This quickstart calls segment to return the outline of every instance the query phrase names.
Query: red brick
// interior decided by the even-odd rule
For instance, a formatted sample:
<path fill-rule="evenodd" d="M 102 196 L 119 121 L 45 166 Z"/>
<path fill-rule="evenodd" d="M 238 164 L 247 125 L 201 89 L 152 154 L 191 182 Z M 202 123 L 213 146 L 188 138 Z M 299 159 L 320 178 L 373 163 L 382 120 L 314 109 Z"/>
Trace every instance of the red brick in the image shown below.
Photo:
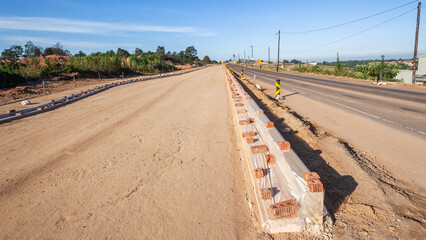
<path fill-rule="evenodd" d="M 252 146 L 251 148 L 251 152 L 254 154 L 259 153 L 263 153 L 268 151 L 268 149 L 266 145 L 259 145 L 255 146 Z"/>
<path fill-rule="evenodd" d="M 271 188 L 262 188 L 260 189 L 261 195 L 261 197 L 263 200 L 272 199 L 272 193 L 273 193 Z"/>
<path fill-rule="evenodd" d="M 244 138 L 249 137 L 254 137 L 256 135 L 255 132 L 251 131 L 247 132 L 242 133 L 242 137 Z"/>
<path fill-rule="evenodd" d="M 319 179 L 312 179 L 307 181 L 309 190 L 311 191 L 309 192 L 323 192 L 323 185 Z"/>
<path fill-rule="evenodd" d="M 252 99 L 248 96 L 247 95 L 246 100 L 250 100 Z"/>
<path fill-rule="evenodd" d="M 293 216 L 297 213 L 298 207 L 298 206 L 295 200 L 289 200 L 281 202 L 280 202 L 273 204 L 270 205 L 269 208 L 270 215 L 274 218 L 280 218 L 288 216 Z"/>
<path fill-rule="evenodd" d="M 248 120 L 240 120 L 239 123 L 239 125 L 249 125 L 251 122 Z"/>
<path fill-rule="evenodd" d="M 250 118 L 248 119 L 250 122 L 254 122 L 255 121 L 254 118 Z"/>
<path fill-rule="evenodd" d="M 246 110 L 244 109 L 239 109 L 241 110 L 237 110 L 237 114 L 242 114 L 246 113 Z"/>
<path fill-rule="evenodd" d="M 254 138 L 252 137 L 247 137 L 245 138 L 247 143 L 250 144 L 254 143 Z"/>
<path fill-rule="evenodd" d="M 237 107 L 241 107 L 245 105 L 242 103 L 235 103 L 236 108 Z"/>
<path fill-rule="evenodd" d="M 11 113 L 17 111 L 15 109 L 11 109 L 11 110 L 6 111 L 9 113 Z"/>
<path fill-rule="evenodd" d="M 275 163 L 275 157 L 271 154 L 266 154 L 265 157 L 268 164 Z"/>
<path fill-rule="evenodd" d="M 255 169 L 254 170 L 255 178 L 263 178 L 265 175 L 264 169 L 262 168 L 257 168 Z"/>
<path fill-rule="evenodd" d="M 287 141 L 282 141 L 278 142 L 278 143 L 280 150 L 289 151 L 291 148 L 291 146 L 289 142 Z"/>
<path fill-rule="evenodd" d="M 320 178 L 320 176 L 315 172 L 305 172 L 307 173 L 303 173 L 303 177 L 305 181 L 312 180 L 312 179 L 319 180 Z"/>
<path fill-rule="evenodd" d="M 274 127 L 274 123 L 272 122 L 266 122 L 266 128 L 273 128 Z"/>
<path fill-rule="evenodd" d="M 245 91 L 244 95 L 248 95 L 247 91 L 246 93 Z"/>
<path fill-rule="evenodd" d="M 50 101 L 52 102 L 56 101 L 54 100 L 54 99 Z"/>

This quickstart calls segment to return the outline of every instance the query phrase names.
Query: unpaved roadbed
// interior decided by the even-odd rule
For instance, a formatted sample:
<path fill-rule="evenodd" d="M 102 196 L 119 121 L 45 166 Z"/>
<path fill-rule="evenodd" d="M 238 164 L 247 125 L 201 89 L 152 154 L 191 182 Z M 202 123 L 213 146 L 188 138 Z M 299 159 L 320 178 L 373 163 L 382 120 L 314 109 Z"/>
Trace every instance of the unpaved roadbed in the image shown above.
<path fill-rule="evenodd" d="M 227 99 L 223 71 L 217 66 L 179 76 L 143 82 L 117 87 L 64 107 L 35 116 L 0 125 L 2 136 L 0 170 L 0 239 L 13 239 L 101 239 L 105 238 L 120 239 L 251 239 L 259 237 L 246 199 L 244 177 L 232 127 L 232 120 Z"/>

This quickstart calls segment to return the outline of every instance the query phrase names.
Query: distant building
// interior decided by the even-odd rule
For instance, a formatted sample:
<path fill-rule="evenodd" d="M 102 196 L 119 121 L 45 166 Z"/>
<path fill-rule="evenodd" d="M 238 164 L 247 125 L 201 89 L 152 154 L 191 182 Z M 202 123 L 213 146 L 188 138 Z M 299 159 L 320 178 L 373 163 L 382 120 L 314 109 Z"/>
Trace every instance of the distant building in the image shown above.
<path fill-rule="evenodd" d="M 307 63 L 312 66 L 316 66 L 318 63 L 315 61 L 310 61 L 312 62 Z"/>
<path fill-rule="evenodd" d="M 418 65 L 418 69 L 416 72 L 416 84 L 423 84 L 423 80 L 422 79 L 425 75 L 426 77 L 426 56 L 419 56 Z M 405 83 L 408 84 L 412 84 L 412 70 L 400 70 L 398 74 L 395 77 L 396 80 L 401 80 Z"/>

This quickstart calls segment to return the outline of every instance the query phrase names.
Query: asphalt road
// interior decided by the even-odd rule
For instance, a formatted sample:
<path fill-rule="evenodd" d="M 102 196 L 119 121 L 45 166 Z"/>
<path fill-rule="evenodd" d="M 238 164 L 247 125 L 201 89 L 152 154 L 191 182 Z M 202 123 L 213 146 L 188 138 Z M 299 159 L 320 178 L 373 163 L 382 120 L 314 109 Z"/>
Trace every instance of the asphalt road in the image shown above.
<path fill-rule="evenodd" d="M 302 94 L 320 101 L 351 112 L 380 122 L 391 126 L 398 129 L 412 133 L 422 138 L 426 138 L 426 89 L 420 89 L 416 88 L 410 89 L 406 88 L 402 89 L 395 86 L 377 86 L 365 81 L 342 79 L 337 80 L 325 77 L 307 76 L 296 74 L 280 73 L 232 65 L 238 74 L 244 69 L 245 76 L 253 79 L 255 73 L 257 80 L 271 84 L 276 80 L 281 80 L 282 88 L 291 90 L 296 94 Z"/>

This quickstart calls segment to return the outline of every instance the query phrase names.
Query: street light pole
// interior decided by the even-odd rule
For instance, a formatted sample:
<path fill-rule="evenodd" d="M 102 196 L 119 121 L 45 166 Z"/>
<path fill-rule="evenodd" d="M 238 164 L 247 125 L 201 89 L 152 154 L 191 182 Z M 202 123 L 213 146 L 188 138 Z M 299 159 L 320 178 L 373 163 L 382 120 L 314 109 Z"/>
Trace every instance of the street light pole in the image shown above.
<path fill-rule="evenodd" d="M 278 32 L 278 49 L 277 64 L 277 73 L 279 70 L 279 60 L 280 46 L 280 29 Z"/>

